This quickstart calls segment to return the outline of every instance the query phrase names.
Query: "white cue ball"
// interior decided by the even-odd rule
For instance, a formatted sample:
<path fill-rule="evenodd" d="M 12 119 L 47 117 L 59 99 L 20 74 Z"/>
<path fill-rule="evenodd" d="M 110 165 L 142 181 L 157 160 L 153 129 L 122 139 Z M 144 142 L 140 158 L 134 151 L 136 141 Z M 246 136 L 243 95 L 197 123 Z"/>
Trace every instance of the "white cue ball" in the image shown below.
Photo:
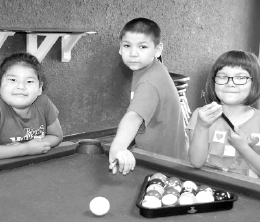
<path fill-rule="evenodd" d="M 106 198 L 102 197 L 94 197 L 96 198 L 92 199 L 89 205 L 90 210 L 94 215 L 98 216 L 102 216 L 106 214 L 109 210 L 110 208 L 110 204 L 108 200 Z"/>

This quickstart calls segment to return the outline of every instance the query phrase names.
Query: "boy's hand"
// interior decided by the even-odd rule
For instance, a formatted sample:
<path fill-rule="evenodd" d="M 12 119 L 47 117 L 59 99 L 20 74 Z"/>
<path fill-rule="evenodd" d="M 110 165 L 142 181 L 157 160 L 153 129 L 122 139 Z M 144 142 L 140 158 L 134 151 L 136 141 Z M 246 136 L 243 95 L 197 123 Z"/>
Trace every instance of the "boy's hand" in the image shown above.
<path fill-rule="evenodd" d="M 208 104 L 204 106 L 199 110 L 198 117 L 198 122 L 201 126 L 205 127 L 209 127 L 213 122 L 221 116 L 222 112 L 222 105 L 217 104 L 216 102 L 212 102 L 211 104 Z"/>
<path fill-rule="evenodd" d="M 34 155 L 38 154 L 47 153 L 51 148 L 51 143 L 49 142 L 44 142 L 40 139 L 34 139 L 30 141 L 29 141 L 27 145 L 28 145 L 27 152 L 29 153 L 26 155 Z"/>
<path fill-rule="evenodd" d="M 117 167 L 119 168 L 118 171 L 124 175 L 128 174 L 131 170 L 135 170 L 134 169 L 136 162 L 134 157 L 132 153 L 128 150 L 123 150 L 121 151 L 115 152 L 111 151 L 109 155 L 109 169 L 111 169 L 113 174 L 116 174 L 117 172 Z"/>

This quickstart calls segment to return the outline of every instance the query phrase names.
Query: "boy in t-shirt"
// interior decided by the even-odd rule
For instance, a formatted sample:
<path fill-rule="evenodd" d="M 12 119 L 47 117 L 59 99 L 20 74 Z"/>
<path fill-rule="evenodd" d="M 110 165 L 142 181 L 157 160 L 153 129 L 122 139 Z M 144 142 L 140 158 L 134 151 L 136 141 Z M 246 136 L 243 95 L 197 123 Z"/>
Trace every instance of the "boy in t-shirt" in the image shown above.
<path fill-rule="evenodd" d="M 133 72 L 133 77 L 131 91 L 131 102 L 125 114 L 119 124 L 117 132 L 110 149 L 109 156 L 110 167 L 114 175 L 117 171 L 117 167 L 119 167 L 119 171 L 125 175 L 135 168 L 135 159 L 132 152 L 127 149 L 134 139 L 137 148 L 160 154 L 170 156 L 176 158 L 187 159 L 187 153 L 185 145 L 185 134 L 180 102 L 177 90 L 165 66 L 156 59 L 161 55 L 163 49 L 163 45 L 160 41 L 161 31 L 159 27 L 154 21 L 144 18 L 137 18 L 127 23 L 124 27 L 120 34 L 120 46 L 119 53 L 122 57 L 123 61 Z"/>

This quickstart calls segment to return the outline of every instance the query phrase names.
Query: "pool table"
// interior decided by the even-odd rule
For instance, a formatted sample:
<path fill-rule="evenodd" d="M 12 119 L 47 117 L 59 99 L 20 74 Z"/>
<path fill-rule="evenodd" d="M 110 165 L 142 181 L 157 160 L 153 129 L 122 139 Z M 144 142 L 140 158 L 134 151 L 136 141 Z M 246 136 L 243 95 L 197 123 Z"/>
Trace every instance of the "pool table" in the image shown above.
<path fill-rule="evenodd" d="M 147 152 L 137 149 L 132 150 L 137 160 L 137 165 L 134 171 L 126 176 L 119 174 L 113 175 L 108 169 L 108 153 L 110 144 L 105 138 L 101 143 L 102 153 L 87 153 L 78 152 L 78 142 L 74 141 L 70 141 L 64 142 L 59 146 L 50 150 L 47 154 L 15 158 L 11 159 L 1 160 L 0 165 L 1 190 L 0 195 L 0 221 L 3 222 L 55 222 L 118 221 L 124 222 L 137 221 L 184 221 L 188 222 L 229 221 L 260 221 L 260 184 L 255 180 L 245 178 L 235 175 L 227 176 L 224 174 L 207 169 L 197 170 L 191 167 L 189 164 L 179 160 Z M 156 172 L 161 172 L 168 176 L 176 176 L 199 183 L 207 184 L 215 187 L 224 189 L 237 194 L 238 200 L 234 202 L 233 208 L 229 210 L 221 211 L 154 218 L 146 218 L 141 215 L 136 203 L 141 187 L 146 176 Z M 92 214 L 89 209 L 89 203 L 95 196 L 102 196 L 107 198 L 110 202 L 110 210 L 106 215 L 99 217 Z"/>

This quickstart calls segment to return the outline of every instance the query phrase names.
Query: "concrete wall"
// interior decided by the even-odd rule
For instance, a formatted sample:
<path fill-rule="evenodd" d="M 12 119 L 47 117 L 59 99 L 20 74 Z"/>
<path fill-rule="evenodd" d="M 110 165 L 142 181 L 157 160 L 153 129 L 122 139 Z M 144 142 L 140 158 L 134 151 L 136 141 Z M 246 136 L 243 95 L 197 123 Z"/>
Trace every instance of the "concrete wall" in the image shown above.
<path fill-rule="evenodd" d="M 260 9 L 258 0 L 119 0 L 28 0 L 24 1 L 18 0 L 0 0 L 0 27 L 39 27 L 76 28 L 97 31 L 99 34 L 82 37 L 72 50 L 72 60 L 67 63 L 60 63 L 60 40 L 55 44 L 42 63 L 45 68 L 46 74 L 49 84 L 46 93 L 56 105 L 60 111 L 60 119 L 64 133 L 68 135 L 116 127 L 124 113 L 129 103 L 131 78 L 131 71 L 124 66 L 118 53 L 118 35 L 125 22 L 137 17 L 145 17 L 155 20 L 161 27 L 163 34 L 164 51 L 163 56 L 164 64 L 168 67 L 169 71 L 186 75 L 191 77 L 187 91 L 187 96 L 192 110 L 203 104 L 200 94 L 205 85 L 206 76 L 213 62 L 219 55 L 228 50 L 237 49 L 252 51 L 258 55 Z M 14 37 L 9 37 L 1 48 L 0 61 L 5 57 L 13 53 L 26 50 L 26 36 L 18 33 Z"/>

